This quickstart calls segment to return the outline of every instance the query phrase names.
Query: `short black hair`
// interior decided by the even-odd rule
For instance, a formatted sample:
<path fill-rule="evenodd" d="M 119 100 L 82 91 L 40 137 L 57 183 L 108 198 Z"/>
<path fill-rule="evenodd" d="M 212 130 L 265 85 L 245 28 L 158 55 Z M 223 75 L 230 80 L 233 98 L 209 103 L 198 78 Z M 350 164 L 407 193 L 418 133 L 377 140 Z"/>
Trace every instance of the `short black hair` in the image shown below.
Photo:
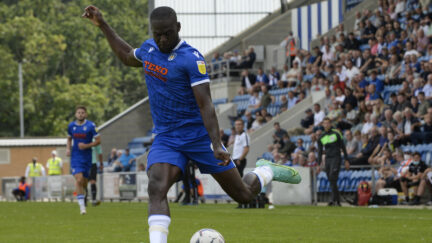
<path fill-rule="evenodd" d="M 418 152 L 414 152 L 413 155 L 414 156 L 418 155 L 419 156 L 421 157 L 421 154 Z"/>
<path fill-rule="evenodd" d="M 80 105 L 76 106 L 75 112 L 76 111 L 80 109 L 85 110 L 83 111 L 87 112 L 87 110 L 85 106 L 83 105 Z"/>
<path fill-rule="evenodd" d="M 244 125 L 244 120 L 240 118 L 238 118 L 235 122 L 239 121 L 240 122 Z"/>
<path fill-rule="evenodd" d="M 153 10 L 150 15 L 150 21 L 155 20 L 160 20 L 171 19 L 176 22 L 177 22 L 177 16 L 175 10 L 167 6 L 160 6 L 162 7 L 158 7 Z"/>

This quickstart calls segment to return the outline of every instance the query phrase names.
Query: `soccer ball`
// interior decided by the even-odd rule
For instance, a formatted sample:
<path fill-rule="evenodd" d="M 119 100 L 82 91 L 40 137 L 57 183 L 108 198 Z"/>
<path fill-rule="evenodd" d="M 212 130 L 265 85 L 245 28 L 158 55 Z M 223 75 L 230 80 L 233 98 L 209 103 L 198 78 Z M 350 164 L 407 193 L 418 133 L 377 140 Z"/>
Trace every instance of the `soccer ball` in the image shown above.
<path fill-rule="evenodd" d="M 198 231 L 191 237 L 190 243 L 225 243 L 225 241 L 222 235 L 217 231 L 213 229 L 202 229 Z"/>

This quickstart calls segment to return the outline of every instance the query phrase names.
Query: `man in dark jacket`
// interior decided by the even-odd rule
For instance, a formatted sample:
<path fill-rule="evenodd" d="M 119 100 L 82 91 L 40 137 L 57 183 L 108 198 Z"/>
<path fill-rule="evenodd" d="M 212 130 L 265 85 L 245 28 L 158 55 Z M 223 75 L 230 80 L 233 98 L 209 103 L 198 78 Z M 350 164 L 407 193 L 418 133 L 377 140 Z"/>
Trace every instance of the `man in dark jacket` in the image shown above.
<path fill-rule="evenodd" d="M 323 146 L 325 149 L 325 171 L 329 180 L 331 188 L 332 200 L 329 204 L 329 206 L 340 206 L 340 201 L 338 188 L 337 183 L 338 178 L 342 160 L 341 155 L 341 151 L 343 152 L 345 160 L 345 166 L 348 170 L 349 166 L 348 157 L 343 139 L 341 133 L 337 130 L 332 128 L 330 119 L 326 117 L 323 122 L 324 131 L 318 140 L 318 164 L 321 166 L 323 151 Z"/>

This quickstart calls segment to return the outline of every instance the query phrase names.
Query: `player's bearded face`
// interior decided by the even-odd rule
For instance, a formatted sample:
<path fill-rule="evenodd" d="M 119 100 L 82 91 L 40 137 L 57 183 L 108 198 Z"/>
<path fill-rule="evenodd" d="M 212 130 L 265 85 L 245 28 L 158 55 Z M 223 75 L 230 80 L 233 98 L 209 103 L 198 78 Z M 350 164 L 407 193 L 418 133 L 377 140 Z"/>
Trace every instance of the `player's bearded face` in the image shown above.
<path fill-rule="evenodd" d="M 178 43 L 179 41 L 179 37 L 178 33 L 180 29 L 180 23 L 170 20 L 152 20 L 151 23 L 153 34 L 154 39 L 160 51 L 164 53 L 170 53 Z"/>
<path fill-rule="evenodd" d="M 76 119 L 79 121 L 84 121 L 84 119 L 85 119 L 87 115 L 86 111 L 82 109 L 78 109 L 75 114 Z"/>

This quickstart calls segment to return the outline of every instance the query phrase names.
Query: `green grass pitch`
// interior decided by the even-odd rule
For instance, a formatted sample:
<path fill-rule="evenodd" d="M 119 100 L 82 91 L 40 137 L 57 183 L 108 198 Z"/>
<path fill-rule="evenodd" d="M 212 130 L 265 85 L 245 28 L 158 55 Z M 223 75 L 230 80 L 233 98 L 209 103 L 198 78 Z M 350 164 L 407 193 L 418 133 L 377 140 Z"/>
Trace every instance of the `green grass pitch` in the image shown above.
<path fill-rule="evenodd" d="M 260 209 L 235 209 L 236 205 L 232 204 L 211 204 L 195 206 L 182 206 L 171 204 L 172 222 L 170 226 L 169 242 L 187 243 L 194 232 L 202 228 L 213 228 L 222 233 L 227 243 L 321 242 L 432 242 L 432 210 L 426 209 L 357 208 L 348 207 L 336 208 L 305 206 L 276 206 L 276 210 Z M 148 242 L 147 209 L 147 203 L 104 203 L 98 207 L 88 207 L 88 215 L 80 216 L 77 203 L 49 203 L 27 202 L 23 203 L 1 202 L 0 207 L 0 243 L 33 242 L 64 242 Z"/>

